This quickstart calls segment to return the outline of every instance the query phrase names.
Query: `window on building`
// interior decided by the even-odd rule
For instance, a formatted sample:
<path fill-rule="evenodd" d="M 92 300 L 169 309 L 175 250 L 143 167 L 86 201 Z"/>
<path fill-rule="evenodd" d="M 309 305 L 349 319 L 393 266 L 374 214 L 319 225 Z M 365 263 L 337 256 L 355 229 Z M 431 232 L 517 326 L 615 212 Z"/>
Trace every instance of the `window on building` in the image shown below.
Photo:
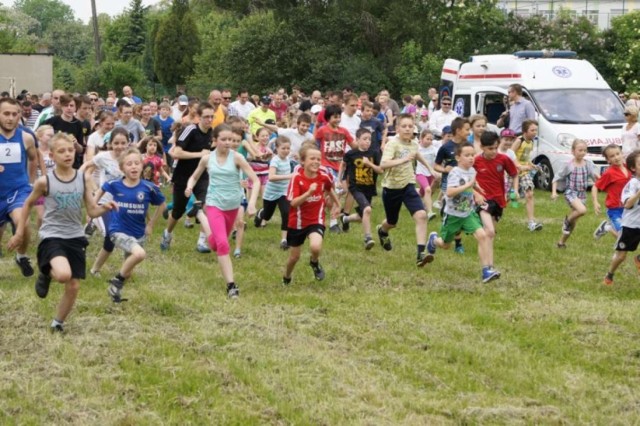
<path fill-rule="evenodd" d="M 589 21 L 595 25 L 598 25 L 599 13 L 599 12 L 600 11 L 591 9 L 592 10 L 586 10 L 584 11 L 584 15 Z"/>

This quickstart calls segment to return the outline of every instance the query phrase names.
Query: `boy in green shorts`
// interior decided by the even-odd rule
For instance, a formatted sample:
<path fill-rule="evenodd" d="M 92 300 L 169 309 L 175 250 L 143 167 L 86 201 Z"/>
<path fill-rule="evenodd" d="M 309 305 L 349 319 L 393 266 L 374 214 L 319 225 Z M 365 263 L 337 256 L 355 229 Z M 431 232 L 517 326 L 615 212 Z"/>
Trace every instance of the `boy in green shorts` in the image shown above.
<path fill-rule="evenodd" d="M 439 237 L 437 232 L 432 232 L 428 238 L 427 250 L 429 254 L 435 255 L 436 248 L 449 249 L 456 234 L 462 231 L 468 234 L 473 234 L 478 242 L 478 252 L 482 267 L 482 281 L 485 283 L 500 277 L 500 273 L 493 268 L 493 249 L 491 241 L 483 228 L 482 223 L 476 211 L 476 202 L 474 196 L 474 187 L 476 183 L 476 171 L 473 167 L 475 152 L 473 145 L 457 145 L 456 153 L 457 166 L 453 168 L 449 174 L 446 192 L 445 214 Z"/>

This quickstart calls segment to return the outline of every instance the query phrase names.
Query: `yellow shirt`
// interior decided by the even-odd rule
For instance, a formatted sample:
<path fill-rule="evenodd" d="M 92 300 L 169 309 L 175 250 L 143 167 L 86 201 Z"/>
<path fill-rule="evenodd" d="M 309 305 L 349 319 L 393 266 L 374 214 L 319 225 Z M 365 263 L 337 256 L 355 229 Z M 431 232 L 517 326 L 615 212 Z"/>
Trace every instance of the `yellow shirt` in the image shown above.
<path fill-rule="evenodd" d="M 415 176 L 414 161 L 409 161 L 384 170 L 382 186 L 389 189 L 400 189 L 405 187 L 410 184 L 415 184 Z M 405 158 L 412 153 L 417 154 L 419 147 L 418 141 L 414 139 L 408 142 L 403 142 L 397 137 L 387 143 L 382 156 L 381 163 L 385 161 Z"/>
<path fill-rule="evenodd" d="M 247 117 L 247 120 L 250 126 L 250 131 L 252 135 L 255 135 L 257 130 L 259 130 L 262 126 L 258 124 L 255 120 L 257 117 L 263 124 L 269 119 L 276 121 L 276 116 L 275 112 L 268 108 L 267 111 L 263 111 L 262 107 L 258 107 L 251 111 Z"/>
<path fill-rule="evenodd" d="M 519 165 L 526 165 L 530 163 L 530 155 L 533 148 L 533 141 L 522 140 L 521 144 L 519 145 L 518 149 L 515 154 L 516 154 L 516 158 Z M 528 171 L 520 171 L 520 177 L 529 173 Z"/>

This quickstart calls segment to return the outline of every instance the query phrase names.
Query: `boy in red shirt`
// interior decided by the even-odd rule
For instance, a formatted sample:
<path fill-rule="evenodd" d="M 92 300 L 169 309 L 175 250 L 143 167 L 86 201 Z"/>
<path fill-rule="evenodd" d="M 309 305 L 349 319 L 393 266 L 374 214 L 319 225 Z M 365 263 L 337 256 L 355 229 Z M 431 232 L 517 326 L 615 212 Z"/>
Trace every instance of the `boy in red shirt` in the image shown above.
<path fill-rule="evenodd" d="M 329 105 L 325 110 L 325 116 L 327 124 L 317 129 L 315 133 L 315 138 L 321 154 L 321 165 L 325 167 L 332 175 L 333 179 L 336 184 L 336 191 L 340 196 L 343 192 L 339 185 L 341 179 L 338 175 L 343 158 L 348 146 L 352 148 L 353 138 L 347 129 L 339 126 L 342 112 L 340 107 L 333 105 Z M 336 233 L 340 233 L 340 229 L 337 219 L 337 215 L 332 208 L 330 224 L 330 231 Z"/>
<path fill-rule="evenodd" d="M 333 202 L 335 206 L 339 206 L 339 200 L 333 189 L 333 180 L 331 175 L 321 170 L 321 153 L 315 146 L 305 144 L 299 152 L 301 167 L 290 181 L 287 196 L 290 203 L 287 236 L 287 243 L 290 248 L 290 253 L 282 283 L 284 285 L 290 285 L 293 270 L 300 257 L 302 245 L 308 237 L 311 251 L 310 265 L 313 270 L 316 280 L 323 280 L 325 275 L 324 271 L 319 262 L 325 228 L 324 223 L 325 196 L 329 197 Z"/>
<path fill-rule="evenodd" d="M 621 199 L 621 194 L 624 187 L 631 178 L 632 175 L 625 165 L 620 145 L 610 144 L 603 151 L 603 156 L 611 166 L 605 170 L 595 184 L 598 189 L 607 193 L 605 203 L 609 220 L 603 220 L 594 232 L 594 238 L 598 239 L 610 232 L 617 238 L 621 230 L 621 221 L 624 208 Z"/>
<path fill-rule="evenodd" d="M 492 244 L 495 237 L 495 229 L 497 222 L 501 219 L 506 203 L 504 179 L 505 171 L 513 180 L 513 185 L 516 195 L 518 191 L 518 170 L 514 162 L 508 156 L 498 152 L 499 137 L 495 132 L 486 131 L 481 134 L 481 148 L 482 152 L 475 157 L 474 164 L 477 173 L 476 181 L 481 190 L 482 199 L 478 204 L 478 212 L 484 228 Z"/>

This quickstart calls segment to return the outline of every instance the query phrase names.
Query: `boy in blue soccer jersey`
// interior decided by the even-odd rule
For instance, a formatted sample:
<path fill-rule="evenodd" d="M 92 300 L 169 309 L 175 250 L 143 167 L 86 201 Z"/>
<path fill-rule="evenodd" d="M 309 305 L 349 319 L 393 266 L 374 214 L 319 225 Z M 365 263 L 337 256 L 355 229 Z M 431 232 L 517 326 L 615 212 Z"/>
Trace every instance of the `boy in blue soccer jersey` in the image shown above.
<path fill-rule="evenodd" d="M 118 207 L 118 211 L 112 211 L 109 226 L 108 233 L 115 246 L 122 249 L 125 253 L 125 260 L 118 274 L 109 281 L 108 293 L 116 304 L 124 300 L 120 295 L 126 279 L 130 277 L 135 267 L 145 259 L 146 253 L 143 247 L 146 237 L 150 236 L 154 225 L 162 214 L 166 207 L 165 198 L 159 188 L 151 182 L 141 179 L 143 164 L 142 156 L 139 150 L 135 148 L 130 148 L 121 155 L 119 159 L 120 167 L 124 174 L 123 178 L 104 183 L 96 196 L 98 200 L 106 193 L 110 194 Z M 146 216 L 149 205 L 160 206 L 147 224 Z"/>

